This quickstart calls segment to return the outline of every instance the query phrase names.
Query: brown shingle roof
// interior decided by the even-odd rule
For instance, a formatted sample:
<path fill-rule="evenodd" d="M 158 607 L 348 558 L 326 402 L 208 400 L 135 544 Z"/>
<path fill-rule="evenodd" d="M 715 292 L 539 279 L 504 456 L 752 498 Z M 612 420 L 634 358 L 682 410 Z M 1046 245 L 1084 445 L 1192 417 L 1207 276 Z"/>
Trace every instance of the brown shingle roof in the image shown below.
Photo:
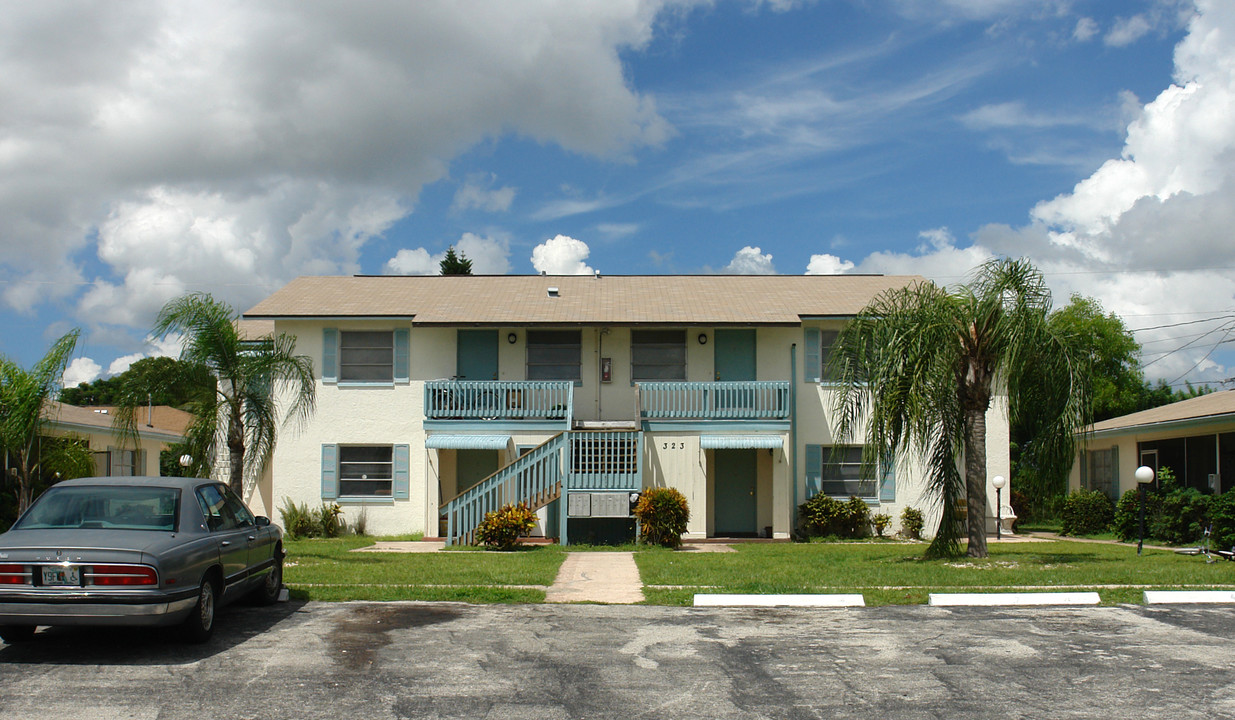
<path fill-rule="evenodd" d="M 802 316 L 852 316 L 883 291 L 923 280 L 917 276 L 834 275 L 824 276 L 707 276 L 409 276 L 299 277 L 246 312 L 246 319 L 333 317 L 413 317 L 416 324 L 641 324 L 798 324 Z M 548 289 L 558 287 L 557 297 L 550 297 Z"/>
<path fill-rule="evenodd" d="M 1235 389 L 1211 393 L 1193 398 L 1095 423 L 1092 427 L 1093 432 L 1112 431 L 1140 426 L 1174 422 L 1227 415 L 1235 415 Z"/>
<path fill-rule="evenodd" d="M 116 406 L 75 406 L 57 402 L 48 402 L 44 408 L 44 417 L 53 422 L 97 428 L 101 431 L 108 431 L 112 429 L 116 410 Z M 139 408 L 136 415 L 139 433 L 149 429 L 182 437 L 193 418 L 191 414 L 169 406 L 154 406 L 152 416 L 147 417 L 148 407 Z M 147 422 L 154 427 L 148 427 Z"/>

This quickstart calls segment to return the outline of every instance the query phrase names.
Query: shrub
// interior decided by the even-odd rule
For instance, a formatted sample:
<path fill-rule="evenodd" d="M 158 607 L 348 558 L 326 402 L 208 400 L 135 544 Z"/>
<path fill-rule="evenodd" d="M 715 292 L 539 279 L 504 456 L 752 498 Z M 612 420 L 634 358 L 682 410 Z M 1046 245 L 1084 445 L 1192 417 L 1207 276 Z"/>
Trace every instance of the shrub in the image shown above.
<path fill-rule="evenodd" d="M 686 531 L 690 513 L 686 499 L 676 488 L 650 488 L 642 492 L 633 512 L 640 524 L 640 542 L 674 548 L 681 546 L 681 535 Z"/>
<path fill-rule="evenodd" d="M 1193 488 L 1182 488 L 1170 492 L 1161 499 L 1161 509 L 1147 529 L 1149 535 L 1172 544 L 1196 543 L 1203 537 L 1205 529 L 1209 524 L 1211 497 Z"/>
<path fill-rule="evenodd" d="M 279 510 L 284 531 L 290 539 L 297 539 L 315 536 L 314 519 L 307 505 L 298 505 L 289 498 L 285 498 L 283 507 Z"/>
<path fill-rule="evenodd" d="M 1139 489 L 1135 488 L 1127 491 L 1120 497 L 1116 507 L 1112 527 L 1118 539 L 1124 542 L 1137 540 L 1139 536 L 1139 522 L 1140 504 Z M 1151 536 L 1151 530 L 1161 512 L 1162 498 L 1155 492 L 1146 492 L 1145 503 L 1145 528 L 1146 536 Z"/>
<path fill-rule="evenodd" d="M 530 532 L 536 525 L 536 515 L 524 503 L 506 505 L 496 511 L 489 511 L 476 530 L 476 540 L 488 547 L 503 550 L 508 550 L 514 547 L 520 537 Z"/>
<path fill-rule="evenodd" d="M 323 503 L 322 507 L 314 512 L 314 523 L 320 537 L 334 538 L 339 536 L 342 528 L 340 518 L 342 511 L 338 503 Z"/>
<path fill-rule="evenodd" d="M 1070 494 L 1065 501 L 1062 513 L 1062 535 L 1088 535 L 1102 533 L 1108 531 L 1114 519 L 1114 509 L 1109 498 L 1101 491 L 1080 489 Z"/>
<path fill-rule="evenodd" d="M 842 502 L 821 492 L 799 506 L 799 512 L 804 522 L 804 530 L 808 536 L 820 536 L 863 537 L 869 534 L 871 521 L 869 507 L 864 500 L 852 495 L 848 501 Z"/>
<path fill-rule="evenodd" d="M 886 529 L 891 523 L 892 518 L 889 514 L 883 513 L 879 513 L 872 515 L 871 522 L 878 537 L 883 537 Z"/>
<path fill-rule="evenodd" d="M 920 539 L 922 531 L 924 527 L 924 518 L 922 512 L 915 508 L 907 507 L 902 510 L 900 517 L 901 527 L 901 534 L 910 539 Z"/>
<path fill-rule="evenodd" d="M 1229 549 L 1235 546 L 1235 490 L 1230 490 L 1212 498 L 1210 505 L 1210 518 L 1212 525 L 1210 542 L 1213 549 Z"/>

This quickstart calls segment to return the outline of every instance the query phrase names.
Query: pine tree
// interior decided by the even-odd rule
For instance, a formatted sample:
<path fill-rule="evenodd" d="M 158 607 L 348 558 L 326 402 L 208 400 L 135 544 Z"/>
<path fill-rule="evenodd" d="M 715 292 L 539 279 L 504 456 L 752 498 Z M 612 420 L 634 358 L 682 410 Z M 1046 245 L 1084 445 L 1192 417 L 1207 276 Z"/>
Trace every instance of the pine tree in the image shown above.
<path fill-rule="evenodd" d="M 463 252 L 457 253 L 452 245 L 448 249 L 445 256 L 440 262 L 440 274 L 444 276 L 453 275 L 472 275 L 472 263 Z"/>

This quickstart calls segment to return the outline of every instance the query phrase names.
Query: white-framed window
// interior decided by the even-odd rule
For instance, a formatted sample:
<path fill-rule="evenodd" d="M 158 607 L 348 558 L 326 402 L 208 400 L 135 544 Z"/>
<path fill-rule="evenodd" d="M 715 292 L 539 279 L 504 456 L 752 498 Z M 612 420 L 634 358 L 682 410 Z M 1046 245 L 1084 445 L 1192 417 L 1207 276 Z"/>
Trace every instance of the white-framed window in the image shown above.
<path fill-rule="evenodd" d="M 353 331 L 344 330 L 339 332 L 339 342 L 338 355 L 339 360 L 338 377 L 339 382 L 394 382 L 395 351 L 394 332 L 389 330 L 375 330 Z"/>
<path fill-rule="evenodd" d="M 338 450 L 338 475 L 339 481 L 338 496 L 343 497 L 391 497 L 393 490 L 393 447 L 389 445 L 339 445 Z"/>
<path fill-rule="evenodd" d="M 686 332 L 682 330 L 647 329 L 631 331 L 631 366 L 632 382 L 686 380 Z"/>
<path fill-rule="evenodd" d="M 132 476 L 144 473 L 143 452 L 138 450 L 109 448 L 105 451 L 97 451 L 92 453 L 95 466 L 96 474 L 100 476 Z"/>
<path fill-rule="evenodd" d="M 570 380 L 576 382 L 581 382 L 581 330 L 528 330 L 526 342 L 527 360 L 527 380 Z"/>
<path fill-rule="evenodd" d="M 1102 450 L 1090 450 L 1085 453 L 1082 477 L 1082 487 L 1089 490 L 1096 490 L 1102 492 L 1114 500 L 1118 500 L 1118 463 L 1117 446 Z"/>

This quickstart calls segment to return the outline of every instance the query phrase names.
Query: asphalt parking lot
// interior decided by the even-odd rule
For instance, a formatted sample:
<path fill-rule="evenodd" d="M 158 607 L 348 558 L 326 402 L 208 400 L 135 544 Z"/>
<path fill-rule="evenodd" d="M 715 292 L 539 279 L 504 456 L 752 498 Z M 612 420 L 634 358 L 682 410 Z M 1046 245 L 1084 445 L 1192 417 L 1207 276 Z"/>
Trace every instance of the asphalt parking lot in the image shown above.
<path fill-rule="evenodd" d="M 536 718 L 1073 718 L 1211 718 L 1235 716 L 1235 609 L 1227 607 L 975 608 L 888 607 L 853 609 L 698 609 L 640 606 L 566 605 L 482 606 L 442 603 L 287 603 L 268 608 L 240 607 L 223 611 L 215 638 L 205 646 L 184 646 L 162 633 L 68 629 L 43 630 L 31 643 L 0 647 L 0 718 Z"/>

